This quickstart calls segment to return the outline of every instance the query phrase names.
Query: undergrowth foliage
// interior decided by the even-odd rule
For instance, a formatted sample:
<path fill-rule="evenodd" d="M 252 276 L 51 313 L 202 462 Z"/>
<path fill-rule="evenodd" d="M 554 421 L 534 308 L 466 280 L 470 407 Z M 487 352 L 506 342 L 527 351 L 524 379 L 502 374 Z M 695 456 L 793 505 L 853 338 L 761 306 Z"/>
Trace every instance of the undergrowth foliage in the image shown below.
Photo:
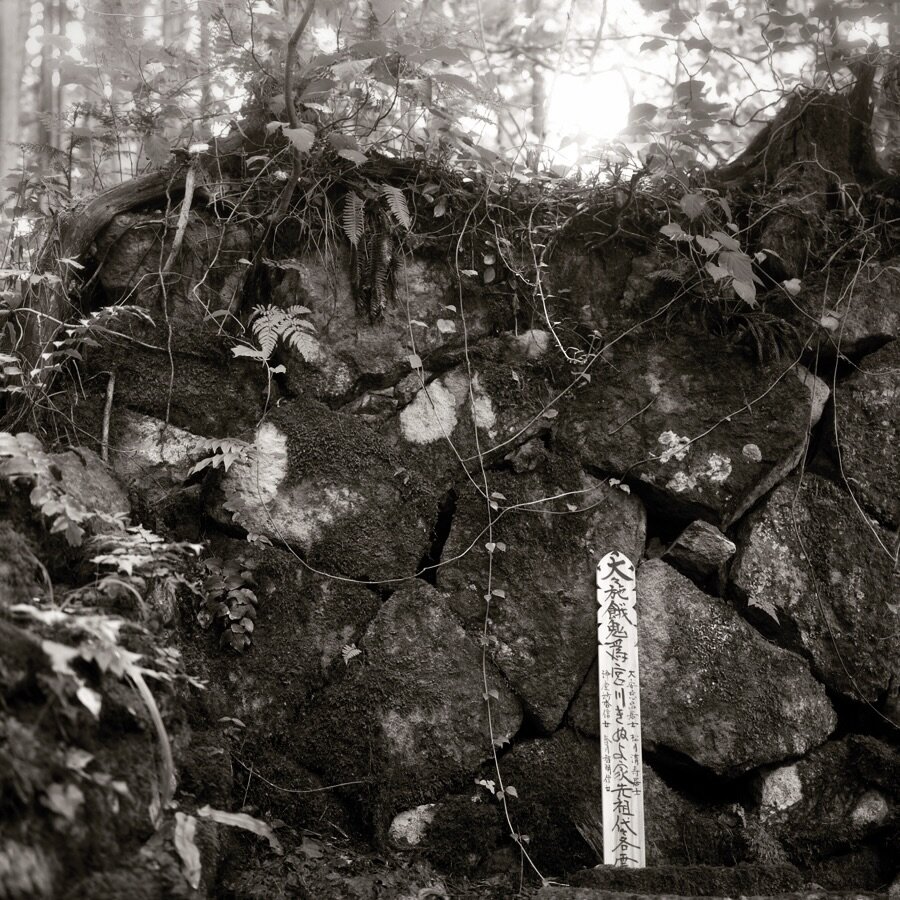
<path fill-rule="evenodd" d="M 48 601 L 9 605 L 7 612 L 40 627 L 53 628 L 54 637 L 44 637 L 39 643 L 59 681 L 55 694 L 65 704 L 68 696 L 99 720 L 103 701 L 102 694 L 89 684 L 75 662 L 86 663 L 131 685 L 145 708 L 156 734 L 159 748 L 160 776 L 151 816 L 157 824 L 173 799 L 176 779 L 169 737 L 147 679 L 171 681 L 178 672 L 179 652 L 167 647 L 157 647 L 156 658 L 148 666 L 141 655 L 123 647 L 122 634 L 128 630 L 147 633 L 140 620 L 146 620 L 144 600 L 153 585 L 178 584 L 186 557 L 199 551 L 199 545 L 167 541 L 139 525 L 129 525 L 124 516 L 88 506 L 67 492 L 51 456 L 33 434 L 0 432 L 0 489 L 12 492 L 30 488 L 29 501 L 51 535 L 60 535 L 68 547 L 85 555 L 96 568 L 94 578 L 71 587 L 57 605 L 48 576 Z M 87 772 L 90 753 L 69 760 L 72 779 L 48 786 L 41 802 L 64 821 L 72 822 L 85 800 L 77 782 L 86 780 L 111 790 L 110 801 L 127 792 L 127 785 L 100 772 Z M 138 620 L 129 622 L 111 612 L 125 601 L 125 607 L 141 611 Z M 57 639 L 61 631 L 68 642 Z"/>
<path fill-rule="evenodd" d="M 254 562 L 241 559 L 224 561 L 216 556 L 204 560 L 203 565 L 206 575 L 201 581 L 191 586 L 195 596 L 196 621 L 205 630 L 214 626 L 218 632 L 220 645 L 239 654 L 251 646 L 259 600 L 253 588 L 256 584 L 253 570 Z"/>
<path fill-rule="evenodd" d="M 293 305 L 283 308 L 274 305 L 256 306 L 250 315 L 249 324 L 252 333 L 258 343 L 258 348 L 244 344 L 239 344 L 231 349 L 235 356 L 259 360 L 271 374 L 283 373 L 285 369 L 283 365 L 273 367 L 269 366 L 269 362 L 279 342 L 296 351 L 308 362 L 313 363 L 319 359 L 319 344 L 314 336 L 315 326 L 305 317 L 311 312 L 307 307 L 300 305 Z"/>

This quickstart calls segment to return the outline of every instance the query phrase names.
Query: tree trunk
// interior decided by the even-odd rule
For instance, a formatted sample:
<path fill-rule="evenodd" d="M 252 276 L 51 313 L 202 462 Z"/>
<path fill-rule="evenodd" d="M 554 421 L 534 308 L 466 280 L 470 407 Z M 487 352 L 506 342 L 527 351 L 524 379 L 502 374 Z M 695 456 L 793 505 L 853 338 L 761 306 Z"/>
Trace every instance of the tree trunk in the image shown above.
<path fill-rule="evenodd" d="M 24 15 L 28 9 L 18 0 L 0 0 L 0 178 L 4 178 L 17 163 L 17 154 L 15 143 L 19 138 L 20 96 L 22 65 L 24 60 L 24 49 L 20 40 Z M 0 196 L 5 200 L 5 188 Z"/>
<path fill-rule="evenodd" d="M 41 54 L 41 65 L 38 104 L 39 118 L 38 143 L 49 147 L 60 148 L 61 121 L 60 123 L 62 89 L 57 58 L 59 51 L 46 39 L 51 36 L 58 36 L 64 32 L 66 7 L 62 0 L 45 0 L 43 14 L 44 41 Z"/>

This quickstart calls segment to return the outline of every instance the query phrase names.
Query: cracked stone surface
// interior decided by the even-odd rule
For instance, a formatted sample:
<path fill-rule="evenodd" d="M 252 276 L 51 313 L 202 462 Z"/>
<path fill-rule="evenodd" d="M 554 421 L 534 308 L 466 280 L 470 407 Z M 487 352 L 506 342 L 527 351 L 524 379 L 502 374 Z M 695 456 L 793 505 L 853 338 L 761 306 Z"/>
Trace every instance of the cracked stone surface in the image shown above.
<path fill-rule="evenodd" d="M 737 520 L 796 466 L 803 452 L 809 428 L 818 421 L 828 394 L 828 386 L 799 366 L 793 373 L 780 366 L 762 367 L 710 337 L 688 337 L 673 333 L 664 340 L 645 337 L 618 342 L 595 367 L 592 382 L 581 388 L 560 414 L 558 436 L 587 466 L 629 479 L 661 513 L 686 518 L 703 518 L 724 529 Z"/>
<path fill-rule="evenodd" d="M 650 560 L 639 566 L 637 587 L 642 725 L 644 747 L 648 750 L 670 748 L 720 775 L 734 776 L 760 765 L 803 754 L 824 741 L 834 728 L 838 720 L 823 687 L 811 675 L 807 661 L 764 640 L 726 601 L 706 595 L 684 576 L 660 560 Z M 579 730 L 592 735 L 599 734 L 597 671 L 594 665 L 570 712 L 570 721 Z"/>
<path fill-rule="evenodd" d="M 741 527 L 738 539 L 740 549 L 731 570 L 732 589 L 753 619 L 776 641 L 807 656 L 827 686 L 847 697 L 879 705 L 900 675 L 900 605 L 897 601 L 900 573 L 894 573 L 890 550 L 896 537 L 860 516 L 851 497 L 825 478 L 807 474 L 801 481 L 795 477 L 777 488 Z"/>

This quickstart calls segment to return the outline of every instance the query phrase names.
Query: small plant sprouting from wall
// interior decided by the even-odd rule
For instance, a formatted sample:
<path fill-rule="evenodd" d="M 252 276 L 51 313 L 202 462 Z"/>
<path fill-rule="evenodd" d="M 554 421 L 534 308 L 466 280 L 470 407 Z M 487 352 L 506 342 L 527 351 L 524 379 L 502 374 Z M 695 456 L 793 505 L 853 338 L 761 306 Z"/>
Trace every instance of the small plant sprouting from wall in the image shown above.
<path fill-rule="evenodd" d="M 213 628 L 219 632 L 219 643 L 221 647 L 229 649 L 236 653 L 242 653 L 251 646 L 259 600 L 253 589 L 256 585 L 252 562 L 241 559 L 226 562 L 216 557 L 204 559 L 203 568 L 207 574 L 196 591 L 195 614 L 198 624 L 205 630 Z"/>

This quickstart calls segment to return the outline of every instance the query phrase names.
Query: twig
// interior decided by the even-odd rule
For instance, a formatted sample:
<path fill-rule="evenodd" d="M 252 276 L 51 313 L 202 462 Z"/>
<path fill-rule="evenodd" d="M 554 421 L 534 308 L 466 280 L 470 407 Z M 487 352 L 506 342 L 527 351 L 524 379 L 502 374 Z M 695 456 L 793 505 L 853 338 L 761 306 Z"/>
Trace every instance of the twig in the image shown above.
<path fill-rule="evenodd" d="M 608 431 L 609 436 L 615 434 L 648 409 L 656 401 L 657 397 L 655 395 L 646 405 L 613 429 Z"/>
<path fill-rule="evenodd" d="M 41 572 L 48 592 L 48 596 L 50 604 L 55 607 L 55 601 L 53 584 L 47 569 L 40 559 L 28 549 L 27 554 L 35 565 Z"/>
<path fill-rule="evenodd" d="M 290 127 L 295 128 L 300 126 L 293 100 L 293 72 L 297 45 L 311 17 L 317 0 L 309 0 L 303 15 L 288 40 L 284 74 L 284 91 L 286 111 Z"/>
<path fill-rule="evenodd" d="M 249 769 L 249 774 L 242 802 L 242 808 L 246 807 L 247 798 L 254 773 L 254 767 L 252 763 Z"/>
<path fill-rule="evenodd" d="M 191 209 L 196 179 L 196 172 L 197 164 L 196 159 L 191 161 L 185 180 L 184 196 L 175 234 L 170 252 L 162 268 L 161 274 L 163 277 L 169 273 L 180 251 L 186 230 Z"/>
<path fill-rule="evenodd" d="M 102 426 L 101 451 L 101 458 L 104 464 L 108 464 L 109 460 L 109 438 L 110 422 L 115 386 L 115 371 L 110 371 L 106 391 L 106 398 Z"/>
<path fill-rule="evenodd" d="M 298 128 L 300 124 L 293 98 L 293 74 L 297 45 L 311 17 L 317 0 L 309 0 L 301 18 L 288 40 L 284 72 L 284 89 L 285 107 L 290 128 Z M 289 208 L 300 172 L 300 158 L 299 151 L 293 146 L 292 151 L 292 171 L 279 197 L 278 203 L 273 218 L 273 222 L 277 223 L 284 217 Z"/>
<path fill-rule="evenodd" d="M 364 780 L 360 780 L 338 783 L 315 788 L 303 789 L 294 789 L 282 787 L 268 780 L 255 771 L 253 767 L 246 764 L 232 752 L 232 757 L 239 765 L 258 779 L 270 787 L 280 792 L 292 794 L 302 794 L 322 792 L 333 789 L 368 783 Z"/>

